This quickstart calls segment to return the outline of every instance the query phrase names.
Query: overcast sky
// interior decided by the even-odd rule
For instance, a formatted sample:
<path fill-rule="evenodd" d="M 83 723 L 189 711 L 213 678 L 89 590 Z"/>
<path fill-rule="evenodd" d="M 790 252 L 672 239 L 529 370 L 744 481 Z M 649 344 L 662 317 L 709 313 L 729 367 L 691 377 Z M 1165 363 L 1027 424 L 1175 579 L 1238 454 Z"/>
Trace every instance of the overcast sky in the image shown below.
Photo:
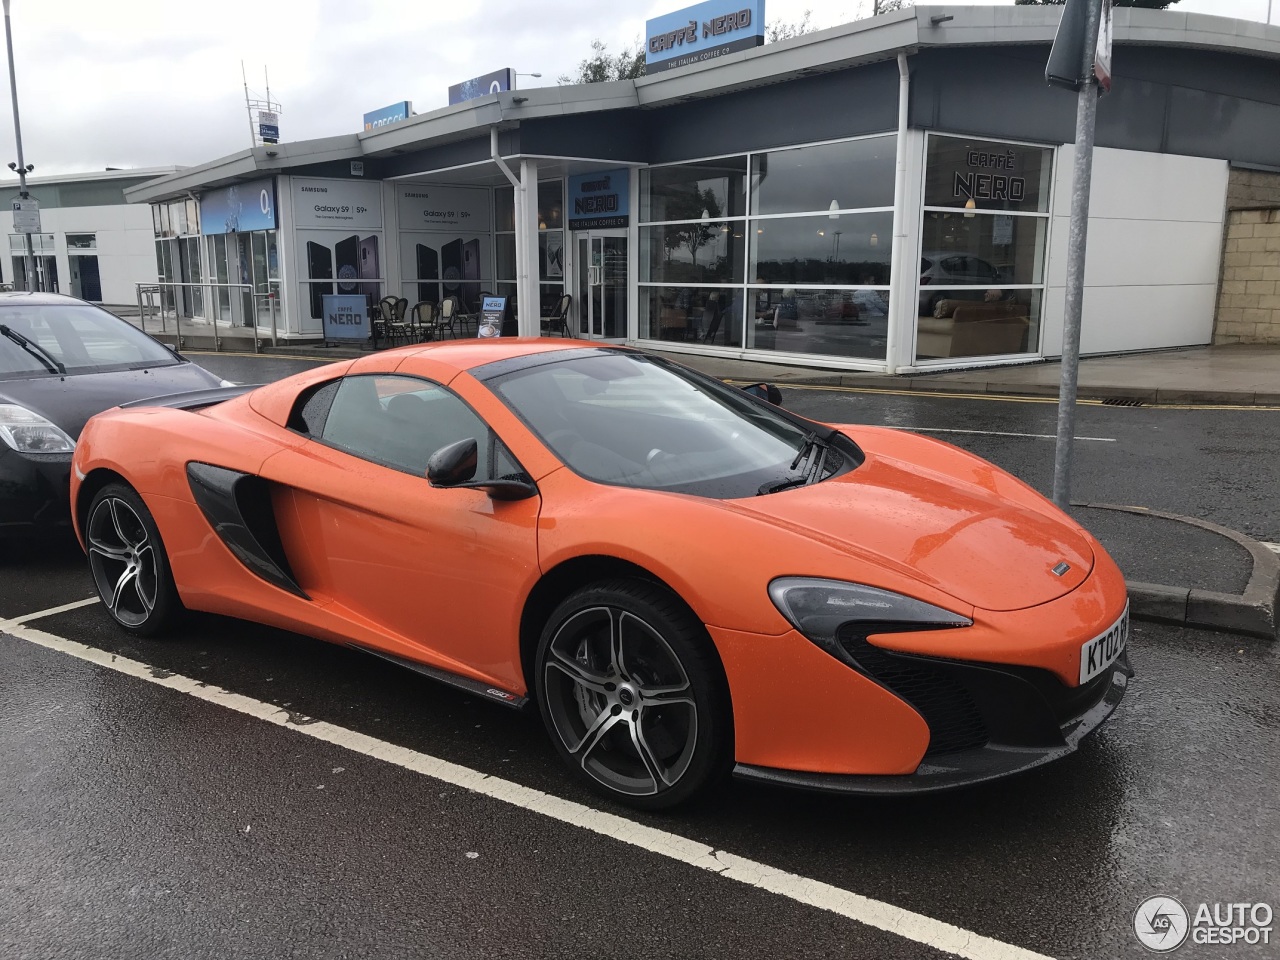
<path fill-rule="evenodd" d="M 269 68 L 272 98 L 282 103 L 281 134 L 287 141 L 359 131 L 363 113 L 406 98 L 421 113 L 446 105 L 448 85 L 503 67 L 542 74 L 542 79 L 520 76 L 519 86 L 548 85 L 575 68 L 597 37 L 616 52 L 641 37 L 646 19 L 691 5 L 680 0 L 498 2 L 425 0 L 122 0 L 12 0 L 12 23 L 26 160 L 43 174 L 204 162 L 248 147 L 250 134 L 241 75 L 243 59 L 253 94 L 264 95 L 263 66 Z M 867 14 L 872 0 L 766 0 L 767 21 L 797 22 L 807 8 L 816 27 L 834 26 Z M 1180 0 L 1176 10 L 1266 20 L 1268 0 Z M 16 158 L 10 113 L 0 107 L 0 166 Z"/>

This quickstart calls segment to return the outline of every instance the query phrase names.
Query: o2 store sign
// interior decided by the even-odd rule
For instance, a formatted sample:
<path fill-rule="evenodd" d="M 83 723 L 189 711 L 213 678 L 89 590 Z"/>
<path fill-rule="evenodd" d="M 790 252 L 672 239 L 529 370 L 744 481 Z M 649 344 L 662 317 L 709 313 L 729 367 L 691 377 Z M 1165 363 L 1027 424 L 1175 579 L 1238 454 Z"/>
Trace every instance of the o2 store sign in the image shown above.
<path fill-rule="evenodd" d="M 646 72 L 650 74 L 660 71 L 706 61 L 734 52 L 755 47 L 764 44 L 764 0 L 707 0 L 701 3 L 648 21 L 646 27 Z"/>
<path fill-rule="evenodd" d="M 514 72 L 510 67 L 499 70 L 452 85 L 448 88 L 449 104 L 454 105 L 483 96 L 500 92 L 509 91 L 514 87 Z"/>
<path fill-rule="evenodd" d="M 275 187 L 272 178 L 266 178 L 206 192 L 200 197 L 200 211 L 202 234 L 209 235 L 276 229 Z"/>

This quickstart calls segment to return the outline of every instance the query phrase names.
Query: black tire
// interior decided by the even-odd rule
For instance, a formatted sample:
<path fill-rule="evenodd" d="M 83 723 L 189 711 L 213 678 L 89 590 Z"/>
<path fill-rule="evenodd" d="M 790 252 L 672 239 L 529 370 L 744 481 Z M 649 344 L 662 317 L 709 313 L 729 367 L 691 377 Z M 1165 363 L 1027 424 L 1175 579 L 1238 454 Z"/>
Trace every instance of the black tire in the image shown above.
<path fill-rule="evenodd" d="M 558 752 L 576 775 L 597 791 L 614 800 L 640 809 L 666 809 L 688 800 L 726 775 L 733 756 L 732 712 L 722 666 L 701 622 L 668 590 L 641 580 L 614 580 L 586 586 L 569 595 L 555 610 L 544 627 L 537 652 L 534 685 L 543 720 Z"/>
<path fill-rule="evenodd" d="M 94 498 L 86 515 L 84 532 L 91 573 L 100 598 L 112 618 L 124 629 L 139 636 L 154 636 L 174 626 L 183 611 L 162 540 L 152 515 L 136 491 L 124 483 L 112 483 L 100 490 Z"/>

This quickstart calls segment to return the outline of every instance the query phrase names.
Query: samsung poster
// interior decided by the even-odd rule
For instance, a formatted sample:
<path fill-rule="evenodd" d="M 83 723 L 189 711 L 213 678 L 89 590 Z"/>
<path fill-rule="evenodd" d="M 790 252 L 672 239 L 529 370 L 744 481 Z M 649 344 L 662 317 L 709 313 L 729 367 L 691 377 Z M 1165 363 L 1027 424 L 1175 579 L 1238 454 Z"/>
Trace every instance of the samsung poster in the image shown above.
<path fill-rule="evenodd" d="M 438 304 L 444 298 L 456 296 L 464 312 L 478 311 L 481 291 L 492 288 L 491 195 L 489 189 L 429 184 L 401 185 L 397 190 L 397 214 L 401 232 L 400 243 L 401 270 L 406 286 L 405 295 L 411 302 L 422 301 Z"/>
<path fill-rule="evenodd" d="M 486 188 L 428 185 L 400 186 L 397 191 L 397 206 L 400 228 L 404 230 L 425 230 L 455 229 L 488 232 L 490 220 L 490 191 Z"/>
<path fill-rule="evenodd" d="M 291 186 L 295 227 L 300 230 L 311 228 L 336 228 L 358 230 L 378 230 L 382 229 L 381 183 L 375 181 L 353 180 L 328 180 L 293 178 Z"/>

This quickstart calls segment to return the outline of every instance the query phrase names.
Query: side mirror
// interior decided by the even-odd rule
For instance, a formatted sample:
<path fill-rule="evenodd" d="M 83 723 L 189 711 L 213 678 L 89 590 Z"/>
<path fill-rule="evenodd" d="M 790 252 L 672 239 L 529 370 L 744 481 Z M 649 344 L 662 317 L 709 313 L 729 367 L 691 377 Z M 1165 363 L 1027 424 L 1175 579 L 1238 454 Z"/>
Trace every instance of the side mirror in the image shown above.
<path fill-rule="evenodd" d="M 478 458 L 478 447 L 476 439 L 468 438 L 448 445 L 435 451 L 428 460 L 427 469 L 427 478 L 433 486 L 450 487 L 469 481 L 474 477 Z"/>
<path fill-rule="evenodd" d="M 529 480 L 518 478 L 504 478 L 489 480 L 474 481 L 478 458 L 478 445 L 475 438 L 467 438 L 438 449 L 429 459 L 427 467 L 427 478 L 433 487 L 456 489 L 484 489 L 491 498 L 498 500 L 520 500 L 535 496 L 538 488 Z"/>

